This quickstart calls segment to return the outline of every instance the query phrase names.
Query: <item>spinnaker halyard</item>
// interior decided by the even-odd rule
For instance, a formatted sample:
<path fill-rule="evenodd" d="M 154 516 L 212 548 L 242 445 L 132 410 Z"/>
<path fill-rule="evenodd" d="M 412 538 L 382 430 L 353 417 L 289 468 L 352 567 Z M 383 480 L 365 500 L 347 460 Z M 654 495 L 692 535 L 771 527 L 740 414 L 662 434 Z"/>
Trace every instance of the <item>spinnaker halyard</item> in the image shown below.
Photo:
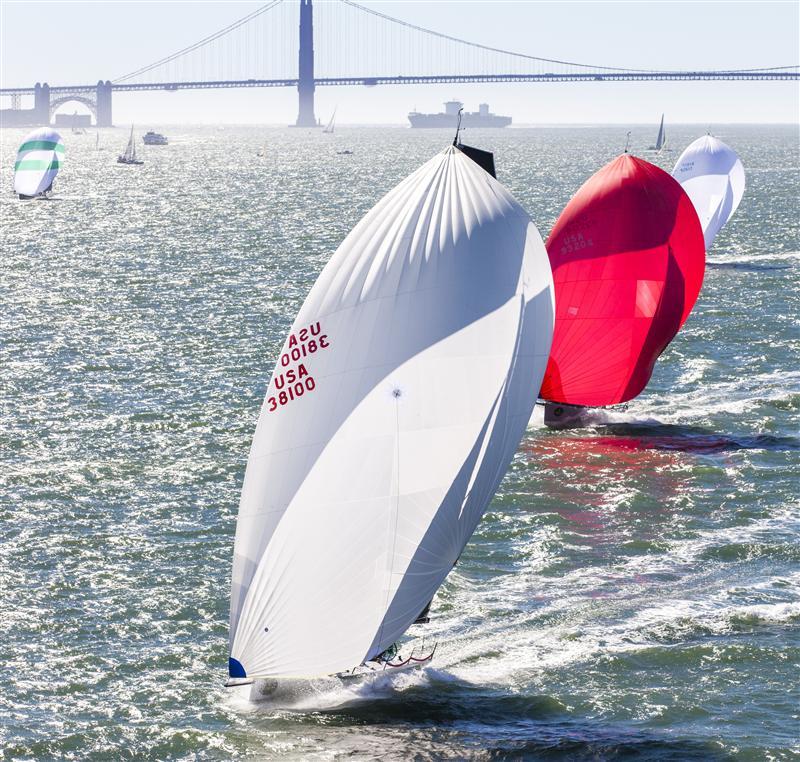
<path fill-rule="evenodd" d="M 296 317 L 271 378 L 250 453 L 241 498 L 233 563 L 229 673 L 232 678 L 315 677 L 345 672 L 384 653 L 422 613 L 453 566 L 497 488 L 527 425 L 549 352 L 554 314 L 552 280 L 545 250 L 536 227 L 505 188 L 458 149 L 450 146 L 390 191 L 351 231 L 327 264 Z"/>
<path fill-rule="evenodd" d="M 26 136 L 18 150 L 15 164 L 14 189 L 20 199 L 30 199 L 44 196 L 51 191 L 53 182 L 59 171 L 63 161 L 65 150 L 60 134 L 47 126 L 33 131 Z"/>

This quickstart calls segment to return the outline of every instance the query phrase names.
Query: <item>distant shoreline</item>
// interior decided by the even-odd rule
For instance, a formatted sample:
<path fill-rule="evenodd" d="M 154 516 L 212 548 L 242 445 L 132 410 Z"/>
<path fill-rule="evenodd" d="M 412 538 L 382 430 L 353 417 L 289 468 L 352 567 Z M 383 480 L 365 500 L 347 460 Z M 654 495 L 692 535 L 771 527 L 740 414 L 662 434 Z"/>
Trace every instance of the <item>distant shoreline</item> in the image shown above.
<path fill-rule="evenodd" d="M 512 131 L 520 129 L 543 128 L 569 128 L 626 127 L 651 129 L 654 122 L 629 122 L 621 121 L 596 123 L 580 122 L 544 122 L 520 123 L 501 128 L 468 128 L 472 130 Z M 156 119 L 138 119 L 137 124 L 158 124 L 164 127 L 254 127 L 297 130 L 295 126 L 284 123 L 238 122 L 167 122 Z M 800 128 L 800 121 L 796 122 L 711 122 L 711 128 L 726 127 L 787 127 Z M 337 123 L 337 128 L 399 129 L 412 129 L 408 123 L 394 122 L 390 123 Z M 675 122 L 670 124 L 671 128 L 679 127 L 708 129 L 709 122 Z M 100 129 L 130 128 L 130 121 L 120 120 L 110 128 L 104 127 Z M 417 129 L 415 132 L 434 132 L 438 129 L 443 132 L 452 131 L 451 127 Z M 0 125 L 0 130 L 29 129 L 31 127 L 21 127 Z M 300 129 L 300 133 L 304 130 L 314 131 L 316 127 Z M 99 129 L 93 124 L 89 129 Z"/>

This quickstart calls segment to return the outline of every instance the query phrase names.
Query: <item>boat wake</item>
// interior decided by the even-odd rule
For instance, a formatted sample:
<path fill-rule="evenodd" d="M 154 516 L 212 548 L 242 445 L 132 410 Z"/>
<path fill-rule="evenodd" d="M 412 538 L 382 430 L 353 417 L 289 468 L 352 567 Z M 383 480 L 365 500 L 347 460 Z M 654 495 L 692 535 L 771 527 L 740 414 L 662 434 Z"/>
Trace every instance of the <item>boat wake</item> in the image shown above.
<path fill-rule="evenodd" d="M 708 269 L 737 270 L 752 272 L 785 270 L 792 269 L 790 265 L 761 264 L 750 261 L 733 261 L 731 262 L 707 262 L 706 266 Z"/>
<path fill-rule="evenodd" d="M 612 436 L 598 439 L 623 449 L 642 450 L 642 449 L 673 450 L 685 452 L 722 452 L 742 450 L 760 450 L 783 451 L 800 449 L 800 438 L 765 434 L 738 436 L 730 436 L 713 432 L 703 427 L 650 422 L 644 423 L 634 423 L 610 423 L 596 426 L 594 430 Z"/>
<path fill-rule="evenodd" d="M 729 258 L 723 258 L 718 256 L 713 259 L 707 259 L 706 268 L 717 269 L 766 270 L 789 269 L 790 265 L 775 264 L 781 262 L 800 263 L 800 251 L 787 251 L 785 252 L 768 252 L 746 256 L 735 253 Z"/>
<path fill-rule="evenodd" d="M 445 681 L 449 678 L 443 673 L 430 667 L 422 667 L 417 669 L 394 672 L 384 672 L 361 676 L 356 679 L 343 679 L 333 676 L 324 678 L 288 680 L 256 680 L 253 684 L 236 688 L 231 691 L 231 704 L 240 711 L 279 712 L 303 713 L 342 709 L 361 702 L 390 699 L 410 689 L 427 687 L 430 682 L 429 675 L 436 674 L 438 681 Z"/>

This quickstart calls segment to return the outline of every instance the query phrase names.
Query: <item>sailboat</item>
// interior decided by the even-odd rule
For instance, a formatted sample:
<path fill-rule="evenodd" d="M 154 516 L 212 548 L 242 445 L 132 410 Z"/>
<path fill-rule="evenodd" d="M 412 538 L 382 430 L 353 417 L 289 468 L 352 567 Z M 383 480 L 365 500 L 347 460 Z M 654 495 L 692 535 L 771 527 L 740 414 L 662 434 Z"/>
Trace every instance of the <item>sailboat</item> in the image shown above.
<path fill-rule="evenodd" d="M 33 131 L 25 137 L 18 150 L 15 163 L 14 190 L 20 199 L 46 198 L 52 189 L 53 182 L 59 171 L 63 161 L 65 150 L 60 134 L 47 126 Z"/>
<path fill-rule="evenodd" d="M 99 129 L 96 133 L 96 138 L 95 149 L 99 151 L 100 145 L 100 138 Z"/>
<path fill-rule="evenodd" d="M 650 163 L 626 153 L 609 163 L 583 184 L 558 217 L 546 246 L 553 272 L 557 308 L 552 349 L 539 397 L 545 401 L 544 424 L 554 427 L 582 424 L 585 407 L 609 406 L 629 401 L 638 395 L 648 383 L 656 361 L 689 316 L 699 294 L 705 270 L 705 250 L 700 222 L 689 197 L 669 174 Z"/>
<path fill-rule="evenodd" d="M 660 124 L 655 144 L 648 149 L 652 151 L 660 152 L 665 149 L 666 143 L 666 135 L 664 123 L 664 114 L 662 113 L 661 121 Z"/>
<path fill-rule="evenodd" d="M 527 214 L 504 187 L 456 146 L 447 147 L 394 188 L 356 225 L 329 260 L 300 309 L 278 355 L 255 432 L 243 484 L 235 539 L 230 614 L 229 684 L 382 673 L 428 662 L 433 651 L 397 652 L 397 643 L 416 622 L 425 622 L 434 595 L 458 559 L 504 475 L 527 424 L 549 352 L 554 310 L 551 274 L 541 237 Z"/>
<path fill-rule="evenodd" d="M 336 107 L 326 127 L 323 129 L 323 133 L 329 134 L 333 134 L 334 130 L 336 114 Z"/>
<path fill-rule="evenodd" d="M 741 161 L 735 151 L 713 135 L 708 134 L 692 142 L 680 156 L 671 174 L 681 185 L 689 196 L 698 214 L 703 229 L 706 251 L 710 249 L 717 235 L 737 209 L 745 190 L 745 172 Z"/>
<path fill-rule="evenodd" d="M 118 156 L 117 162 L 121 164 L 134 165 L 142 165 L 144 161 L 137 159 L 133 125 L 132 124 L 128 143 L 123 154 Z"/>

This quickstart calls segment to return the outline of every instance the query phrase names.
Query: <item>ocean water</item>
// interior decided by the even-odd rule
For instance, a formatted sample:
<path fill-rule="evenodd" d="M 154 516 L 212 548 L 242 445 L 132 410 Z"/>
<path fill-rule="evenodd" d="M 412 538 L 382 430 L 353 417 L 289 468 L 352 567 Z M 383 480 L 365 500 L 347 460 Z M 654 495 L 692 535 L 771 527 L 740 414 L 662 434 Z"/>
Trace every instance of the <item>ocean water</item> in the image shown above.
<path fill-rule="evenodd" d="M 123 128 L 82 135 L 65 134 L 66 160 L 52 201 L 21 203 L 11 195 L 11 165 L 20 130 L 0 134 L 0 368 L 0 759 L 539 759 L 776 760 L 800 758 L 800 330 L 800 152 L 796 127 L 721 126 L 714 131 L 740 153 L 747 171 L 747 192 L 736 215 L 714 244 L 699 301 L 684 330 L 661 357 L 648 390 L 626 408 L 598 413 L 590 427 L 562 433 L 531 427 L 491 507 L 436 599 L 427 635 L 440 643 L 431 667 L 355 685 L 321 679 L 268 701 L 251 701 L 248 688 L 225 689 L 229 582 L 237 503 L 252 432 L 277 350 L 316 275 L 345 234 L 382 194 L 452 139 L 451 132 L 340 128 L 334 136 L 288 129 L 170 127 L 168 147 L 143 148 L 144 167 L 123 167 L 114 163 L 128 136 Z M 623 126 L 469 131 L 464 140 L 496 151 L 498 173 L 546 235 L 562 207 L 584 179 L 623 149 Z M 670 126 L 671 153 L 646 154 L 655 126 L 634 128 L 631 150 L 669 169 L 683 147 L 706 127 Z"/>

